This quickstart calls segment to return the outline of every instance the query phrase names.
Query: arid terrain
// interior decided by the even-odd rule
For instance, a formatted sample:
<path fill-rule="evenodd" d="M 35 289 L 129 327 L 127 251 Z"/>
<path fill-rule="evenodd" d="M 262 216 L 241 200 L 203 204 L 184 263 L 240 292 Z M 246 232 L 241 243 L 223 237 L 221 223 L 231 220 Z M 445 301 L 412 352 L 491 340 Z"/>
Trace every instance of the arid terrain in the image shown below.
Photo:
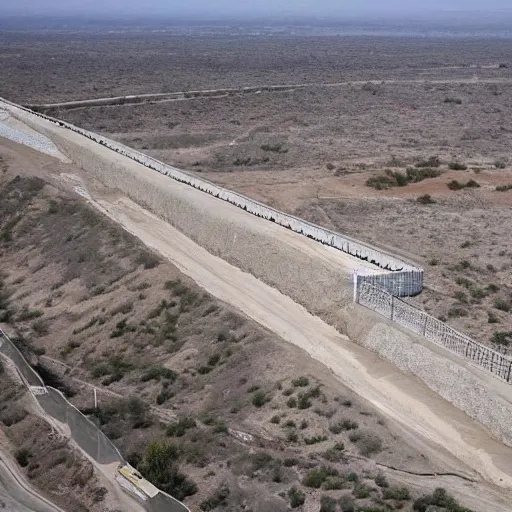
<path fill-rule="evenodd" d="M 367 38 L 357 37 L 296 38 L 190 37 L 155 35 L 100 35 L 89 43 L 79 36 L 60 34 L 36 43 L 37 59 L 15 35 L 6 34 L 7 48 L 3 63 L 10 79 L 1 85 L 0 95 L 25 103 L 52 102 L 120 95 L 261 85 L 306 84 L 310 86 L 287 91 L 235 94 L 142 104 L 47 110 L 49 114 L 105 134 L 167 162 L 319 224 L 401 252 L 427 268 L 426 291 L 417 300 L 427 311 L 485 343 L 505 343 L 512 328 L 510 287 L 509 211 L 512 195 L 512 175 L 509 165 L 511 123 L 506 114 L 512 99 L 512 77 L 507 55 L 509 40 L 468 40 Z M 389 172 L 405 175 L 408 168 L 434 170 L 429 178 L 377 190 L 366 185 L 367 179 Z M 36 73 L 42 78 L 21 89 L 25 73 Z M 463 185 L 472 180 L 474 187 L 451 190 L 447 184 L 454 180 Z"/>
<path fill-rule="evenodd" d="M 432 40 L 380 38 L 212 37 L 157 34 L 122 34 L 18 33 L 0 32 L 3 77 L 0 96 L 21 103 L 48 103 L 109 96 L 261 85 L 311 84 L 291 91 L 236 94 L 144 104 L 45 110 L 48 114 L 107 135 L 158 158 L 301 217 L 404 254 L 426 268 L 426 290 L 413 301 L 482 342 L 506 344 L 512 333 L 510 273 L 510 207 L 512 191 L 496 191 L 512 183 L 508 152 L 512 126 L 506 114 L 512 98 L 508 40 Z M 470 475 L 459 472 L 339 383 L 326 368 L 228 304 L 210 295 L 174 266 L 73 194 L 65 176 L 74 172 L 72 166 L 0 139 L 0 254 L 2 261 L 0 324 L 43 375 L 94 420 L 143 474 L 195 510 L 276 511 L 302 507 L 303 511 L 343 511 L 431 510 L 466 511 L 434 488 L 445 487 L 470 508 L 478 492 Z M 57 491 L 28 466 L 25 475 L 51 499 Z M 150 463 L 156 448 L 173 461 L 159 474 Z M 74 497 L 95 511 L 93 489 Z M 480 184 L 454 191 L 446 185 L 453 180 Z M 9 439 L 13 451 L 27 448 L 14 433 Z M 16 430 L 0 415 L 7 437 Z M 93 387 L 97 387 L 100 409 L 93 408 Z M 41 464 L 67 464 L 66 458 Z"/>

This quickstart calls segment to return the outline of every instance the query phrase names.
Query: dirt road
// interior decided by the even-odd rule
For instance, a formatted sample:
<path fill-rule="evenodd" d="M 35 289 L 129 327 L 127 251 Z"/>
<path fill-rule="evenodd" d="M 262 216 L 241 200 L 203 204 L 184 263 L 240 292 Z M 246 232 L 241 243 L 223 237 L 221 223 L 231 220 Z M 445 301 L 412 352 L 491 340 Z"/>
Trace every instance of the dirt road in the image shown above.
<path fill-rule="evenodd" d="M 14 463 L 0 451 L 0 508 L 4 508 L 10 512 L 65 512 L 47 500 L 33 489 L 24 479 L 17 469 Z"/>
<path fill-rule="evenodd" d="M 137 105 L 143 103 L 155 103 L 179 101 L 187 101 L 207 97 L 218 99 L 218 98 L 244 94 L 258 94 L 262 92 L 283 92 L 314 87 L 328 87 L 361 86 L 368 84 L 432 84 L 440 85 L 447 84 L 469 84 L 474 83 L 497 84 L 511 83 L 511 79 L 481 79 L 475 78 L 432 79 L 402 80 L 369 80 L 326 83 L 307 83 L 283 85 L 267 85 L 237 88 L 232 88 L 197 90 L 168 93 L 153 93 L 112 97 L 105 97 L 47 104 L 31 104 L 26 106 L 33 109 L 40 110 L 55 108 L 68 110 L 78 108 L 105 106 Z"/>

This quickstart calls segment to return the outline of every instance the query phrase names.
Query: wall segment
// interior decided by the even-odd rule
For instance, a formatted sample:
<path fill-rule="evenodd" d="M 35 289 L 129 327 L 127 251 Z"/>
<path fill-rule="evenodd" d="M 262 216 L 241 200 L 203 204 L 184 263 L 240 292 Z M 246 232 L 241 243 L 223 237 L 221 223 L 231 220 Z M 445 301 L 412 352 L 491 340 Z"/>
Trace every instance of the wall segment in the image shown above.
<path fill-rule="evenodd" d="M 137 162 L 148 168 L 230 203 L 254 215 L 261 217 L 300 234 L 375 265 L 390 273 L 372 277 L 361 276 L 362 280 L 366 282 L 370 279 L 373 284 L 377 284 L 396 296 L 416 295 L 422 291 L 423 285 L 423 269 L 404 259 L 373 246 L 306 221 L 272 208 L 257 201 L 194 176 L 101 135 L 84 130 L 73 125 L 30 110 L 2 99 L 10 107 L 37 116 L 79 134 Z"/>

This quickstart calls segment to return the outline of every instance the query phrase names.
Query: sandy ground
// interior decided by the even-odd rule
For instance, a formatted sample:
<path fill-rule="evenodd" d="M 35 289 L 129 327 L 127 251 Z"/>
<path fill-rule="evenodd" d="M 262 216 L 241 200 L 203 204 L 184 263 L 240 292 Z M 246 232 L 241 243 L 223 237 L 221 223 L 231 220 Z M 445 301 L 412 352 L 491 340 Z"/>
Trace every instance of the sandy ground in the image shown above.
<path fill-rule="evenodd" d="M 453 483 L 453 492 L 459 496 L 464 504 L 485 512 L 510 510 L 509 504 L 512 497 L 512 450 L 496 442 L 479 426 L 465 415 L 430 391 L 413 377 L 403 374 L 392 365 L 381 360 L 374 354 L 354 344 L 318 318 L 311 315 L 302 307 L 276 290 L 209 253 L 167 224 L 126 198 L 108 198 L 100 191 L 94 190 L 93 204 L 151 247 L 165 256 L 210 293 L 238 308 L 250 317 L 288 341 L 301 348 L 332 371 L 339 380 L 371 403 L 385 416 L 399 425 L 406 436 L 413 438 L 431 456 L 443 461 L 449 472 L 462 474 L 477 481 L 482 478 L 500 487 L 481 482 L 470 484 L 472 491 L 468 492 L 468 482 L 460 479 Z M 297 236 L 296 243 L 308 252 L 309 239 Z M 269 229 L 269 222 L 247 215 L 254 223 L 261 223 L 264 229 Z M 207 197 L 196 191 L 199 200 Z"/>

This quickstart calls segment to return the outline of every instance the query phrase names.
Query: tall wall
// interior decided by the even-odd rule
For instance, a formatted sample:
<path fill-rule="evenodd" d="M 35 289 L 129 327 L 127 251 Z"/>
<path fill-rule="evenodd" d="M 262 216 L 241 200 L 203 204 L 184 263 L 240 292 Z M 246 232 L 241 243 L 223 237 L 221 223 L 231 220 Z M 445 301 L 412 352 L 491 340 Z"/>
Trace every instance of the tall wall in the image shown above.
<path fill-rule="evenodd" d="M 423 285 L 423 269 L 392 254 L 344 235 L 332 231 L 279 211 L 252 199 L 186 173 L 103 136 L 86 131 L 67 123 L 28 110 L 3 100 L 19 111 L 23 111 L 30 114 L 23 119 L 30 123 L 30 117 L 37 116 L 73 132 L 79 134 L 139 163 L 147 168 L 151 169 L 182 183 L 186 184 L 232 204 L 252 214 L 276 223 L 284 227 L 361 259 L 372 263 L 381 268 L 393 272 L 384 277 L 379 284 L 396 296 L 413 295 L 421 292 Z"/>

